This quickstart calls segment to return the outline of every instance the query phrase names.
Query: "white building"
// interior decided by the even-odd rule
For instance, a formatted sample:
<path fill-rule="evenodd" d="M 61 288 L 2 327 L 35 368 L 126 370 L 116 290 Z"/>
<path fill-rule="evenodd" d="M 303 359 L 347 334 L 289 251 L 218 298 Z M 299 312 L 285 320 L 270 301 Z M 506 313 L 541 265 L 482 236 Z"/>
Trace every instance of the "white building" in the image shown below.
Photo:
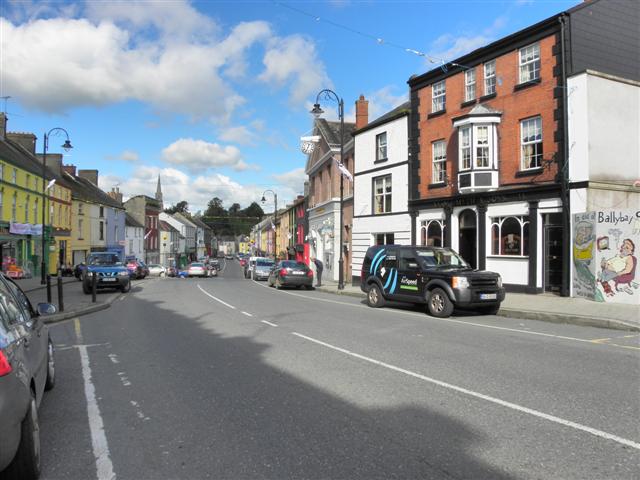
<path fill-rule="evenodd" d="M 368 248 L 373 245 L 388 244 L 411 244 L 411 218 L 408 211 L 408 121 L 411 103 L 407 102 L 398 107 L 360 129 L 354 133 L 354 205 L 352 235 L 352 283 L 357 286 L 360 282 L 360 275 L 363 258 Z"/>
<path fill-rule="evenodd" d="M 129 213 L 125 213 L 125 257 L 135 257 L 140 259 L 144 258 L 144 226 L 134 219 Z"/>
<path fill-rule="evenodd" d="M 168 214 L 162 211 L 159 215 L 159 219 L 167 223 L 179 231 L 184 238 L 184 250 L 179 252 L 180 253 L 186 255 L 187 260 L 191 261 L 196 259 L 196 231 L 197 227 L 183 215 L 179 213 L 172 214 Z"/>

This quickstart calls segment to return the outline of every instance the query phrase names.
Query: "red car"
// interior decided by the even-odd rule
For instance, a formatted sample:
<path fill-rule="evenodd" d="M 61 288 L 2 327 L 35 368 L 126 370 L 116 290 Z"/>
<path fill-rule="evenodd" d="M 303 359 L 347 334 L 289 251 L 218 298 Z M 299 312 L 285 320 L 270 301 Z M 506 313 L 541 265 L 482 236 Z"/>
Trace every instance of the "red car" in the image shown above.
<path fill-rule="evenodd" d="M 131 259 L 127 261 L 126 266 L 129 271 L 130 278 L 142 279 L 149 275 L 149 268 L 145 265 L 143 261 L 136 259 Z"/>

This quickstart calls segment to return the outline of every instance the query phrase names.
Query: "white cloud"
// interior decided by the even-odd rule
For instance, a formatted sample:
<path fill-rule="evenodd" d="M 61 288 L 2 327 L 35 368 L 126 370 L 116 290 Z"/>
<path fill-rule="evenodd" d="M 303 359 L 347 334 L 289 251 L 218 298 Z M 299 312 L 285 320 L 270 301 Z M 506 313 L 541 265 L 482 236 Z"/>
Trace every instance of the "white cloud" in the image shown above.
<path fill-rule="evenodd" d="M 263 60 L 265 67 L 264 72 L 258 76 L 259 80 L 277 86 L 291 84 L 290 103 L 301 105 L 310 95 L 315 93 L 325 85 L 330 84 L 323 63 L 319 61 L 315 45 L 309 40 L 299 35 L 293 35 L 285 38 L 272 39 Z"/>
<path fill-rule="evenodd" d="M 291 195 L 291 192 L 298 194 L 302 194 L 304 189 L 304 182 L 308 179 L 304 168 L 298 168 L 291 171 L 280 174 L 271 175 L 280 185 L 288 190 L 287 194 Z"/>
<path fill-rule="evenodd" d="M 230 167 L 237 171 L 245 170 L 256 167 L 248 165 L 243 161 L 241 152 L 236 146 L 223 146 L 216 143 L 210 143 L 200 140 L 187 138 L 178 140 L 162 150 L 162 159 L 167 163 L 176 166 L 184 167 L 192 172 L 196 172 L 211 169 L 226 167 Z"/>
<path fill-rule="evenodd" d="M 118 159 L 123 161 L 126 162 L 135 163 L 139 161 L 140 159 L 139 154 L 136 152 L 128 150 L 124 150 L 118 157 Z"/>
<path fill-rule="evenodd" d="M 371 122 L 392 110 L 403 103 L 409 100 L 407 91 L 405 86 L 403 93 L 396 94 L 396 92 L 402 92 L 401 88 L 393 85 L 388 85 L 378 90 L 364 95 L 366 100 L 368 100 L 368 120 Z M 355 101 L 349 112 L 345 114 L 345 120 L 351 122 L 355 122 Z"/>
<path fill-rule="evenodd" d="M 243 145 L 255 145 L 256 135 L 248 127 L 244 126 L 237 126 L 233 127 L 224 128 L 220 130 L 219 138 L 227 142 L 231 142 Z"/>

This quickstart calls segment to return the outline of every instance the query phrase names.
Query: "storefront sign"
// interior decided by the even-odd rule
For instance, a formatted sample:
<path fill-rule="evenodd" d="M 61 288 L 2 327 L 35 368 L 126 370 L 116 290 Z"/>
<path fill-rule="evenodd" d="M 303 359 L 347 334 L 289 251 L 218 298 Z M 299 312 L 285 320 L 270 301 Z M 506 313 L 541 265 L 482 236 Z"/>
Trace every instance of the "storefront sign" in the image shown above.
<path fill-rule="evenodd" d="M 31 235 L 42 236 L 42 225 L 40 224 L 19 223 L 11 222 L 9 231 L 11 234 L 26 235 Z"/>

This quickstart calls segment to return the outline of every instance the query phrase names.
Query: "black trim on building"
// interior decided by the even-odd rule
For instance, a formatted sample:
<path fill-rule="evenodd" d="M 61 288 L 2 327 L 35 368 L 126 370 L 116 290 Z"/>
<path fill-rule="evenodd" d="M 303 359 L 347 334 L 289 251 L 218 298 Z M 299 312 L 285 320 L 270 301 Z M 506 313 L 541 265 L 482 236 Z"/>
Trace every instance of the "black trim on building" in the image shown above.
<path fill-rule="evenodd" d="M 358 172 L 353 175 L 354 177 L 363 175 L 371 173 L 375 173 L 380 171 L 389 169 L 394 168 L 399 166 L 408 165 L 408 159 L 407 161 L 399 162 L 391 164 L 385 164 L 384 166 L 378 167 L 364 171 Z"/>
<path fill-rule="evenodd" d="M 528 287 L 526 293 L 536 293 L 537 287 L 538 242 L 538 207 L 539 203 L 536 199 L 529 202 L 529 244 L 528 277 Z"/>

